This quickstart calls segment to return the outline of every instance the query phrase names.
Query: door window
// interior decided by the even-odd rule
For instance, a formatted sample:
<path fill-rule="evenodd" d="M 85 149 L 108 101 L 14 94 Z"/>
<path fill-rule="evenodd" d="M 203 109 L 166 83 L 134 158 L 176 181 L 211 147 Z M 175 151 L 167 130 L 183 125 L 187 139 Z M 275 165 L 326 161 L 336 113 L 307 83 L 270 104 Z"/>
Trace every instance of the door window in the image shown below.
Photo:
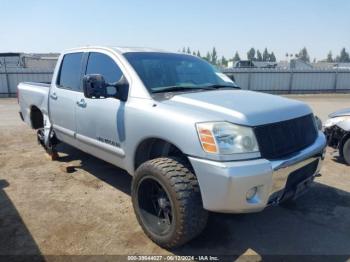
<path fill-rule="evenodd" d="M 116 82 L 121 78 L 122 74 L 122 72 L 118 66 L 111 57 L 101 53 L 91 52 L 89 56 L 88 62 L 86 70 L 86 74 L 101 74 L 104 78 L 107 83 L 112 83 Z"/>
<path fill-rule="evenodd" d="M 59 75 L 57 82 L 58 87 L 77 91 L 80 89 L 81 79 L 81 67 L 82 63 L 83 53 L 70 53 L 72 54 L 68 54 L 64 55 L 60 70 Z"/>

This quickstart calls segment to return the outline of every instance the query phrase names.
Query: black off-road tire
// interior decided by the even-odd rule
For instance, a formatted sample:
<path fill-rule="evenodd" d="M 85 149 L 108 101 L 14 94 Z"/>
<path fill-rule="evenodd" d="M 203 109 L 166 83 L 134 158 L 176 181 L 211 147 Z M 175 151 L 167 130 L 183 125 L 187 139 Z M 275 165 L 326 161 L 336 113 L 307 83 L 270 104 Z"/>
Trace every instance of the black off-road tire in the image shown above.
<path fill-rule="evenodd" d="M 341 150 L 340 148 L 341 152 L 341 155 L 344 161 L 347 165 L 350 165 L 350 137 L 348 137 L 346 141 L 343 144 Z"/>
<path fill-rule="evenodd" d="M 203 209 L 202 201 L 198 181 L 194 174 L 186 166 L 175 159 L 169 158 L 157 158 L 143 163 L 137 170 L 132 182 L 132 201 L 134 210 L 138 221 L 146 235 L 158 245 L 168 249 L 179 247 L 197 236 L 202 232 L 205 227 L 207 222 L 208 212 Z M 139 192 L 143 181 L 148 181 L 153 179 L 163 187 L 168 197 L 171 205 L 172 215 L 172 222 L 169 227 L 169 231 L 165 233 L 157 233 L 149 227 L 150 223 L 144 218 L 145 210 L 140 208 L 139 199 Z"/>
<path fill-rule="evenodd" d="M 289 199 L 288 199 L 278 204 L 281 206 L 281 207 L 289 209 L 291 208 L 295 208 L 297 205 L 297 199 L 291 198 Z"/>

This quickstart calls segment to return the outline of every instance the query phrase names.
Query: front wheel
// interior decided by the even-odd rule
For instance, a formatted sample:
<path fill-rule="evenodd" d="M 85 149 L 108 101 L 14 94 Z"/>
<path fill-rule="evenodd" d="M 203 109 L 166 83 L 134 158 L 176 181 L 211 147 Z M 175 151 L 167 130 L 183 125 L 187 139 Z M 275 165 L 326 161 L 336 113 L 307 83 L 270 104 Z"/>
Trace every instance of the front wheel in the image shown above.
<path fill-rule="evenodd" d="M 197 179 L 193 173 L 185 166 L 176 160 L 169 158 L 158 158 L 143 163 L 136 171 L 132 184 L 132 202 L 137 219 L 146 235 L 152 240 L 159 245 L 166 248 L 174 248 L 182 245 L 200 234 L 206 225 L 208 213 L 203 209 L 201 196 Z"/>
<path fill-rule="evenodd" d="M 350 165 L 350 136 L 345 142 L 340 150 L 341 150 L 341 155 L 347 165 Z"/>

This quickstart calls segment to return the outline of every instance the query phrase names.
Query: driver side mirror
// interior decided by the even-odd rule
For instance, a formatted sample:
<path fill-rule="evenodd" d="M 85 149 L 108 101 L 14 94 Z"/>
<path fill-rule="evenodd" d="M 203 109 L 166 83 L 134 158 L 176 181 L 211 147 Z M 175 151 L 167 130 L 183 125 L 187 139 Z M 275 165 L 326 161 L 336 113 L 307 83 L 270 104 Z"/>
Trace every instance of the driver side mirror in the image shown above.
<path fill-rule="evenodd" d="M 84 96 L 88 98 L 93 98 L 97 99 L 104 98 L 113 97 L 125 102 L 128 96 L 129 84 L 123 74 L 120 79 L 120 80 L 114 83 L 107 83 L 104 78 L 102 74 L 91 74 L 83 76 L 83 86 Z M 115 88 L 115 92 L 110 92 L 111 88 Z"/>

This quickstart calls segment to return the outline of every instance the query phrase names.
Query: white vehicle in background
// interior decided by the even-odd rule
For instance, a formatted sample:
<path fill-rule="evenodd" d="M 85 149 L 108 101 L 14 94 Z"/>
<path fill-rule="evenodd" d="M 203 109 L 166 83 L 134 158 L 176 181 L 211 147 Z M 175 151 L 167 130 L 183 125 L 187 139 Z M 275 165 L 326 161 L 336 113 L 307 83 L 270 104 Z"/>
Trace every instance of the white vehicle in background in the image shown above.
<path fill-rule="evenodd" d="M 346 109 L 340 110 L 329 115 L 329 119 L 324 123 L 324 131 L 327 138 L 328 145 L 338 150 L 339 150 L 339 154 L 342 160 L 348 165 L 350 165 L 350 108 Z"/>

